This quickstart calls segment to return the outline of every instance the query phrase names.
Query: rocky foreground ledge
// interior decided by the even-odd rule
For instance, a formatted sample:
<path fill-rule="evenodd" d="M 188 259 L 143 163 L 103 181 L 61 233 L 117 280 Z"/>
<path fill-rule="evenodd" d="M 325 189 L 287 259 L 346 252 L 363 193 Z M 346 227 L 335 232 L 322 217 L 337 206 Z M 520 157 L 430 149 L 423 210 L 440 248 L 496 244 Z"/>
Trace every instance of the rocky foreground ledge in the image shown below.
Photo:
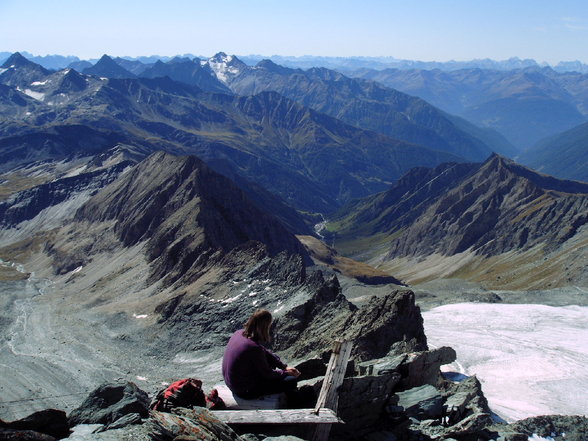
<path fill-rule="evenodd" d="M 588 419 L 580 416 L 544 416 L 526 419 L 510 424 L 494 424 L 477 379 L 472 377 L 460 383 L 441 382 L 437 387 L 427 384 L 400 391 L 396 389 L 413 382 L 426 370 L 436 365 L 444 356 L 451 355 L 450 347 L 438 351 L 421 353 L 404 359 L 375 360 L 359 367 L 366 375 L 348 375 L 341 390 L 339 414 L 347 423 L 334 426 L 330 437 L 334 440 L 390 441 L 436 440 L 481 440 L 524 441 L 530 438 L 560 441 L 585 441 L 588 430 Z M 90 394 L 82 404 L 68 416 L 62 410 L 46 409 L 14 422 L 0 421 L 0 440 L 52 441 L 62 439 L 77 441 L 95 440 L 110 441 L 191 441 L 294 441 L 309 438 L 313 428 L 288 426 L 253 426 L 238 433 L 204 408 L 178 408 L 169 413 L 149 411 L 149 395 L 132 383 L 103 384 Z M 316 386 L 320 387 L 321 379 L 316 379 Z"/>
<path fill-rule="evenodd" d="M 414 293 L 408 290 L 398 290 L 380 298 L 374 297 L 361 308 L 354 307 L 341 294 L 336 277 L 322 282 L 313 296 L 278 319 L 275 349 L 293 359 L 307 355 L 297 366 L 304 374 L 303 383 L 320 391 L 329 353 L 315 349 L 327 347 L 336 337 L 354 341 L 353 352 L 339 396 L 338 414 L 346 423 L 332 426 L 330 439 L 346 441 L 401 441 L 434 440 L 476 441 L 480 440 L 523 441 L 529 438 L 562 441 L 587 441 L 588 421 L 585 417 L 551 416 L 533 418 L 510 424 L 497 424 L 476 377 L 470 377 L 458 382 L 442 376 L 440 366 L 454 362 L 457 354 L 449 347 L 428 350 L 420 309 L 416 306 Z M 104 384 L 92 392 L 80 406 L 68 415 L 64 411 L 52 409 L 37 412 L 21 420 L 10 422 L 0 421 L 0 440 L 28 440 L 51 441 L 57 439 L 119 441 L 172 441 L 191 440 L 218 441 L 241 440 L 247 441 L 308 439 L 313 429 L 308 427 L 272 426 L 240 427 L 238 432 L 218 420 L 204 408 L 177 409 L 172 413 L 149 412 L 149 395 L 131 382 L 113 384 Z"/>

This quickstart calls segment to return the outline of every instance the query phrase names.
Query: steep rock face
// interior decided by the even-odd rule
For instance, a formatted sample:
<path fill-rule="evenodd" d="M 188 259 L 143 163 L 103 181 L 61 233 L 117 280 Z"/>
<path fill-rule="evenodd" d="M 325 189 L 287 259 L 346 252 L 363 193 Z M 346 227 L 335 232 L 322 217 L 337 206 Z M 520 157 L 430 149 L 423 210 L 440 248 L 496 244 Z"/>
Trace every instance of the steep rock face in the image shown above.
<path fill-rule="evenodd" d="M 167 277 L 170 283 L 182 275 L 204 255 L 219 249 L 225 252 L 250 241 L 256 241 L 265 244 L 271 256 L 283 251 L 306 255 L 302 246 L 276 219 L 263 213 L 248 200 L 244 193 L 228 180 L 210 169 L 196 157 L 176 157 L 163 153 L 156 153 L 130 172 L 94 197 L 75 215 L 79 221 L 100 222 L 114 220 L 116 233 L 126 247 L 148 239 L 148 258 L 155 262 L 153 278 Z"/>
<path fill-rule="evenodd" d="M 334 220 L 340 223 L 345 234 L 366 236 L 389 230 L 395 230 L 409 226 L 430 206 L 451 187 L 458 184 L 465 177 L 479 169 L 479 164 L 463 163 L 445 163 L 431 169 L 422 167 L 418 167 L 411 170 L 399 179 L 388 191 L 376 194 L 367 198 L 351 202 L 334 215 Z"/>
<path fill-rule="evenodd" d="M 86 156 L 93 155 L 106 150 L 121 142 L 127 141 L 128 137 L 116 132 L 104 130 L 97 130 L 84 125 L 56 125 L 27 134 L 10 136 L 0 139 L 0 171 L 5 172 L 18 165 L 50 159 L 63 159 L 74 156 Z"/>

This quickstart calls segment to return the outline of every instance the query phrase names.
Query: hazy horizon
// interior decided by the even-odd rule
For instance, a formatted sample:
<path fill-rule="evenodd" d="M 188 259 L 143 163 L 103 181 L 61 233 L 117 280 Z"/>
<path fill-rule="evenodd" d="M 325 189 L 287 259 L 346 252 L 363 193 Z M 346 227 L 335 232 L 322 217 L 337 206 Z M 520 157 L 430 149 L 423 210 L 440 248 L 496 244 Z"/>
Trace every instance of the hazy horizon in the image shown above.
<path fill-rule="evenodd" d="M 480 4 L 466 0 L 423 0 L 419 2 L 368 0 L 363 2 L 326 0 L 320 2 L 304 0 L 292 4 L 270 0 L 253 0 L 245 4 L 236 0 L 225 0 L 213 4 L 201 1 L 171 0 L 163 4 L 151 0 L 119 2 L 107 0 L 97 3 L 57 0 L 53 2 L 2 0 L 0 4 L 3 25 L 0 29 L 0 41 L 7 52 L 24 51 L 41 56 L 52 54 L 72 55 L 84 59 L 95 59 L 106 53 L 113 56 L 171 56 L 179 54 L 212 54 L 222 51 L 229 54 L 254 55 L 353 57 L 390 57 L 407 60 L 448 62 L 480 59 L 505 60 L 515 57 L 556 64 L 561 61 L 580 61 L 588 64 L 588 48 L 582 42 L 588 40 L 588 4 L 579 0 L 564 0 L 556 3 L 544 0 L 495 1 L 491 4 Z"/>

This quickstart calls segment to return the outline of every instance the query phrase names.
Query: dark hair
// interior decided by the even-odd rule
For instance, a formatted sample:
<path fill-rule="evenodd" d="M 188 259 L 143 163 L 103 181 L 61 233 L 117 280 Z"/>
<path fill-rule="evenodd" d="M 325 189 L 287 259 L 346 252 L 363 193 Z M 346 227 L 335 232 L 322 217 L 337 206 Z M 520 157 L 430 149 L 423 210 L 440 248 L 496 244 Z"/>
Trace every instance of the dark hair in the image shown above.
<path fill-rule="evenodd" d="M 244 330 L 243 335 L 259 343 L 268 343 L 271 341 L 270 332 L 270 328 L 272 320 L 272 315 L 267 309 L 259 309 L 255 311 L 244 325 Z"/>

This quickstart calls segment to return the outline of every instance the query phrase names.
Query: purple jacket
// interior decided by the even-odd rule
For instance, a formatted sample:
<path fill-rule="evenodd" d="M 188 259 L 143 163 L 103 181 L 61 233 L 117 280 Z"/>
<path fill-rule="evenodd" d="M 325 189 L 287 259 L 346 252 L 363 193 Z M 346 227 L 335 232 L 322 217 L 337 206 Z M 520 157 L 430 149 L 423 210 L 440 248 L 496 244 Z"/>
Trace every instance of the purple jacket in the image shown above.
<path fill-rule="evenodd" d="M 235 332 L 231 337 L 226 347 L 223 358 L 222 369 L 224 380 L 229 389 L 237 395 L 244 397 L 254 395 L 256 391 L 263 390 L 264 386 L 271 382 L 285 378 L 287 374 L 283 371 L 287 366 L 281 361 L 279 357 L 255 341 L 244 336 L 242 329 Z"/>

